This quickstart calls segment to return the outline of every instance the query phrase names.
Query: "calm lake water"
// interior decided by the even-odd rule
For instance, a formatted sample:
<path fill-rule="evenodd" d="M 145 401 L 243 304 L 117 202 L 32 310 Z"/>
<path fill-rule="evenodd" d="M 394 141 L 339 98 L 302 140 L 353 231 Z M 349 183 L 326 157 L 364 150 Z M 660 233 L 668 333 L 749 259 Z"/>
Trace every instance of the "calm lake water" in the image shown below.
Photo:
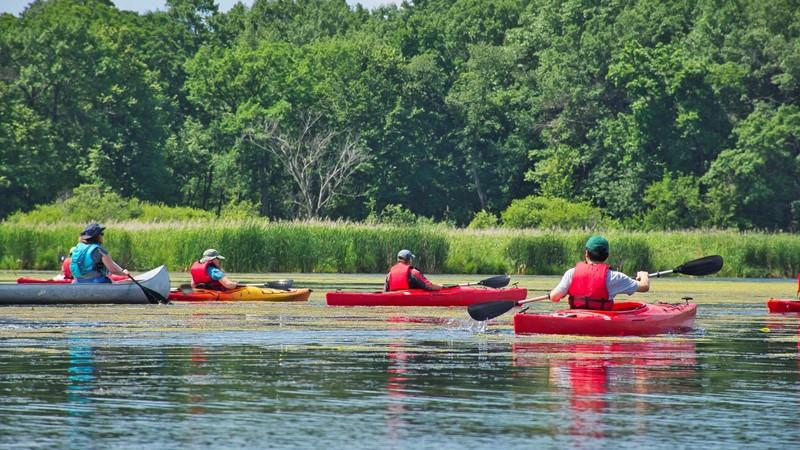
<path fill-rule="evenodd" d="M 800 317 L 767 314 L 764 302 L 770 296 L 792 297 L 796 288 L 794 281 L 759 282 L 658 279 L 641 299 L 678 301 L 686 294 L 699 304 L 695 331 L 687 335 L 619 339 L 513 335 L 509 313 L 484 328 L 470 321 L 463 308 L 332 308 L 324 305 L 324 291 L 331 289 L 375 289 L 383 276 L 292 275 L 297 285 L 316 289 L 309 304 L 200 304 L 0 308 L 0 448 L 176 448 L 199 447 L 247 448 L 450 449 L 473 448 L 797 448 L 800 438 Z M 558 282 L 554 277 L 515 277 L 534 296 Z M 440 282 L 474 281 L 481 277 L 432 276 Z M 557 305 L 537 304 L 532 309 L 555 310 Z"/>

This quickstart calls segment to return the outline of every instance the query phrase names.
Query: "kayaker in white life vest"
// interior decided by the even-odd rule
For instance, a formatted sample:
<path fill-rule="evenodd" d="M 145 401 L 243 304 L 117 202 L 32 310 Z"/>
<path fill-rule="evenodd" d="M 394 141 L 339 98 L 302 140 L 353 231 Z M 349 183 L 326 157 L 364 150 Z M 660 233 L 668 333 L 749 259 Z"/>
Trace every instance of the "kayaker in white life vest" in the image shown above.
<path fill-rule="evenodd" d="M 221 269 L 220 264 L 220 260 L 226 259 L 216 249 L 208 249 L 204 251 L 200 260 L 193 263 L 190 269 L 192 280 L 192 287 L 223 291 L 239 288 L 239 283 L 229 279 Z"/>
<path fill-rule="evenodd" d="M 416 268 L 412 266 L 412 262 L 415 257 L 409 250 L 403 249 L 397 253 L 397 262 L 390 270 L 386 278 L 384 288 L 384 292 L 412 289 L 422 289 L 430 291 L 442 290 L 442 286 L 431 282 L 425 278 L 423 274 Z"/>
<path fill-rule="evenodd" d="M 71 251 L 69 268 L 73 279 L 72 283 L 111 283 L 108 273 L 126 276 L 130 273 L 114 262 L 109 253 L 102 245 L 104 238 L 104 227 L 96 223 L 92 223 L 86 227 L 79 237 L 79 242 Z"/>
<path fill-rule="evenodd" d="M 611 270 L 605 262 L 609 255 L 609 243 L 603 236 L 592 236 L 586 242 L 584 252 L 584 262 L 577 263 L 575 268 L 569 269 L 563 276 L 560 282 L 549 294 L 550 300 L 554 302 L 560 301 L 564 296 L 569 295 L 570 308 L 579 309 L 612 310 L 615 296 L 619 294 L 631 295 L 636 292 L 647 292 L 649 288 L 649 279 L 648 272 L 644 271 L 637 272 L 637 278 L 634 280 L 623 273 Z"/>

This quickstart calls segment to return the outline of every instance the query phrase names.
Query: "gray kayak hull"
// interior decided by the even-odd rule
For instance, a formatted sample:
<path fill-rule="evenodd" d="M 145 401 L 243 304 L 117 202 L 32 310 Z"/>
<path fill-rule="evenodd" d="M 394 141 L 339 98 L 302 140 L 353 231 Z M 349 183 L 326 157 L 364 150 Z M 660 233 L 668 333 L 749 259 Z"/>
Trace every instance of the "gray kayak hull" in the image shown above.
<path fill-rule="evenodd" d="M 148 300 L 141 288 L 129 280 L 107 284 L 0 284 L 0 305 L 44 305 L 67 304 L 149 304 Z M 165 266 L 160 266 L 152 270 L 134 277 L 140 284 L 160 294 L 166 299 L 169 292 L 170 286 L 169 274 Z"/>

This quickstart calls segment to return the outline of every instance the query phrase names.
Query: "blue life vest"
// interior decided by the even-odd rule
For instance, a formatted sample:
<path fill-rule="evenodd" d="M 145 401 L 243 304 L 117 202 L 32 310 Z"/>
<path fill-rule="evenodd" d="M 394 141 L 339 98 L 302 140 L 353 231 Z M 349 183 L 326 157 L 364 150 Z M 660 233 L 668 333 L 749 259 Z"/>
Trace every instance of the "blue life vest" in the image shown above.
<path fill-rule="evenodd" d="M 94 272 L 98 272 L 100 276 L 106 276 L 107 270 L 103 264 L 99 264 L 95 265 L 92 255 L 95 250 L 101 246 L 98 244 L 86 244 L 81 242 L 76 245 L 71 255 L 70 270 L 74 279 L 80 278 L 89 273 Z"/>

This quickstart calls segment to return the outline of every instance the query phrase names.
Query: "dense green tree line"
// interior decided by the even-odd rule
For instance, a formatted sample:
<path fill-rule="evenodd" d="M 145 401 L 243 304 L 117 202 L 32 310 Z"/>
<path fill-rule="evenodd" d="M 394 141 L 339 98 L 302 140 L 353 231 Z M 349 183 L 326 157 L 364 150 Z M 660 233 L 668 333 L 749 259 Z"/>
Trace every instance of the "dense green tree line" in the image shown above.
<path fill-rule="evenodd" d="M 307 216 L 297 205 L 298 182 L 289 175 L 285 159 L 268 150 L 267 140 L 246 139 L 265 123 L 275 123 L 304 150 L 303 125 L 310 113 L 319 118 L 318 129 L 357 140 L 369 155 L 320 214 L 358 220 L 400 207 L 421 216 L 467 224 L 481 210 L 480 221 L 490 223 L 514 201 L 531 196 L 548 199 L 516 203 L 517 211 L 504 217 L 520 217 L 522 207 L 546 208 L 564 204 L 598 208 L 606 215 L 602 220 L 642 229 L 713 227 L 797 229 L 800 218 L 800 1 L 628 0 L 422 0 L 371 10 L 349 7 L 344 0 L 262 0 L 221 13 L 212 0 L 168 0 L 168 11 L 141 15 L 117 10 L 109 0 L 38 0 L 18 16 L 0 15 L 0 196 L 0 217 L 62 198 L 80 184 L 101 185 L 125 197 L 219 212 L 238 204 L 255 205 L 261 214 L 275 219 Z"/>

